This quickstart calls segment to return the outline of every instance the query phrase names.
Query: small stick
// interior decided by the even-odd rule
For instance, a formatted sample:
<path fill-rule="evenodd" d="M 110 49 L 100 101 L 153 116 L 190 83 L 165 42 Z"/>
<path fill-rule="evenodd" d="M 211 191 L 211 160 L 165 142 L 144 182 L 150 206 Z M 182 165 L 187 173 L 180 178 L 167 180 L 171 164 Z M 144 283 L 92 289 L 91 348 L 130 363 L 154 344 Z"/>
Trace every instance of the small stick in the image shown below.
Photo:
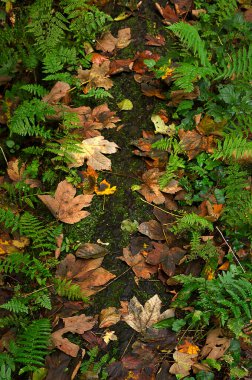
<path fill-rule="evenodd" d="M 217 226 L 216 228 L 217 230 L 220 234 L 225 243 L 226 244 L 233 255 L 234 259 L 236 260 L 238 264 L 241 268 L 244 273 L 246 273 L 246 272 L 239 260 L 236 255 L 232 248 L 227 241 L 224 236 L 220 229 Z"/>
<path fill-rule="evenodd" d="M 0 144 L 0 148 L 6 163 L 8 166 L 8 162 L 5 154 L 3 149 L 1 145 Z"/>
<path fill-rule="evenodd" d="M 158 206 L 147 201 L 140 197 L 140 198 L 143 202 L 148 204 L 164 212 L 165 213 L 169 214 L 177 218 L 182 216 L 178 215 L 177 215 L 161 208 L 162 207 L 158 207 Z"/>

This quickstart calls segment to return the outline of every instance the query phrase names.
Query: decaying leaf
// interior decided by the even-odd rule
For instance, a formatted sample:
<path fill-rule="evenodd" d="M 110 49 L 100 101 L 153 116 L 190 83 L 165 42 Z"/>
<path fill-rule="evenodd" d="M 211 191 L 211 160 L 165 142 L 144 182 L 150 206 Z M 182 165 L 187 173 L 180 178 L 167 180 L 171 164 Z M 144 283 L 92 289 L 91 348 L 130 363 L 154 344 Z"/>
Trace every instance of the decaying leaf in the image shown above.
<path fill-rule="evenodd" d="M 118 37 L 113 37 L 113 36 L 110 32 L 106 32 L 101 38 L 101 39 L 97 40 L 96 47 L 97 50 L 101 50 L 104 52 L 111 52 L 116 48 L 121 49 L 126 47 L 130 44 L 131 40 L 131 32 L 130 28 L 123 28 L 125 29 L 120 29 L 118 32 Z"/>
<path fill-rule="evenodd" d="M 152 274 L 156 273 L 157 269 L 157 265 L 156 267 L 152 265 L 147 264 L 144 257 L 140 251 L 136 254 L 132 254 L 130 250 L 127 248 L 123 248 L 123 255 L 118 258 L 126 262 L 132 269 L 137 277 L 141 278 L 148 279 L 150 278 Z"/>
<path fill-rule="evenodd" d="M 159 181 L 160 178 L 162 174 L 156 167 L 145 172 L 142 177 L 143 182 L 144 182 L 141 186 L 140 190 L 138 190 L 140 194 L 142 194 L 147 201 L 151 203 L 160 204 L 164 203 L 165 201 L 165 197 L 160 190 Z"/>
<path fill-rule="evenodd" d="M 29 245 L 30 242 L 28 238 L 26 237 L 20 237 L 12 240 L 8 233 L 2 233 L 0 236 L 0 255 L 11 254 L 9 253 L 18 252 L 23 252 L 24 248 Z"/>
<path fill-rule="evenodd" d="M 161 320 L 169 318 L 174 317 L 174 309 L 168 309 L 161 314 L 160 312 L 161 306 L 161 301 L 157 294 L 155 295 L 147 301 L 143 307 L 135 296 L 130 301 L 128 307 L 128 311 L 129 311 L 128 315 L 124 316 L 123 319 L 128 325 L 138 332 L 142 333 L 146 331 L 146 329 L 152 327 L 152 325 L 156 323 Z"/>
<path fill-rule="evenodd" d="M 89 296 L 101 290 L 103 285 L 105 285 L 107 282 L 116 277 L 116 276 L 105 269 L 101 267 L 104 257 L 101 257 L 93 259 L 76 259 L 74 255 L 68 254 L 65 259 L 61 261 L 57 269 L 56 274 L 58 277 L 69 280 L 72 280 L 72 283 L 79 285 L 84 296 Z"/>
<path fill-rule="evenodd" d="M 170 95 L 171 99 L 171 100 L 168 104 L 168 106 L 172 106 L 177 107 L 181 101 L 186 100 L 192 100 L 196 98 L 200 95 L 200 91 L 198 86 L 195 86 L 194 90 L 193 91 L 188 93 L 183 90 L 180 90 L 172 91 Z"/>
<path fill-rule="evenodd" d="M 138 231 L 143 234 L 147 236 L 152 240 L 165 240 L 165 238 L 161 224 L 155 220 L 149 220 L 151 221 L 141 223 L 138 228 Z"/>
<path fill-rule="evenodd" d="M 7 172 L 10 179 L 15 182 L 21 181 L 23 179 L 23 175 L 25 170 L 25 164 L 20 162 L 19 159 L 15 158 L 14 158 L 8 162 L 7 168 Z"/>
<path fill-rule="evenodd" d="M 159 3 L 155 3 L 155 5 L 157 9 L 163 18 L 164 19 L 163 22 L 164 24 L 169 25 L 173 23 L 175 23 L 179 21 L 179 17 L 178 16 L 175 12 L 170 6 L 168 3 L 167 3 L 165 7 L 162 7 Z"/>
<path fill-rule="evenodd" d="M 105 180 L 104 180 L 100 182 L 100 184 L 95 186 L 95 193 L 98 195 L 113 195 L 116 190 L 116 186 L 111 187 L 111 185 Z"/>
<path fill-rule="evenodd" d="M 108 331 L 110 330 L 106 331 L 102 338 L 107 345 L 110 341 L 116 341 L 118 339 L 115 333 L 115 331 Z"/>
<path fill-rule="evenodd" d="M 192 354 L 175 351 L 174 355 L 173 353 L 173 358 L 175 362 L 169 369 L 169 373 L 176 375 L 180 375 L 180 379 L 189 375 L 193 364 L 194 364 L 198 355 L 199 354 Z"/>
<path fill-rule="evenodd" d="M 113 85 L 113 83 L 111 79 L 109 79 L 110 62 L 106 60 L 101 63 L 102 64 L 93 63 L 93 64 L 90 70 L 86 70 L 78 69 L 78 73 L 77 78 L 79 78 L 84 85 L 86 84 L 84 93 L 85 92 L 86 93 L 92 88 L 96 88 L 101 87 L 105 89 L 106 90 L 110 89 Z"/>
<path fill-rule="evenodd" d="M 59 102 L 68 92 L 70 90 L 70 86 L 69 84 L 64 82 L 59 81 L 55 83 L 55 84 L 52 88 L 49 94 L 46 95 L 41 99 L 45 102 L 51 104 L 55 104 Z"/>
<path fill-rule="evenodd" d="M 120 110 L 132 110 L 133 108 L 133 103 L 130 101 L 132 100 L 126 99 L 122 100 L 121 102 L 117 103 L 118 106 Z"/>
<path fill-rule="evenodd" d="M 177 347 L 177 351 L 189 354 L 198 354 L 200 350 L 200 348 L 192 342 L 188 340 L 186 340 L 181 344 Z"/>
<path fill-rule="evenodd" d="M 173 123 L 169 125 L 166 125 L 164 121 L 161 117 L 160 115 L 154 114 L 153 116 L 152 114 L 151 120 L 154 124 L 155 128 L 155 132 L 156 134 L 159 133 L 171 136 L 175 133 L 175 124 Z"/>
<path fill-rule="evenodd" d="M 202 358 L 206 358 L 218 360 L 222 357 L 229 347 L 232 339 L 225 337 L 221 328 L 217 328 L 208 332 L 206 342 L 204 347 L 202 348 L 200 357 Z"/>
<path fill-rule="evenodd" d="M 120 321 L 121 317 L 121 316 L 118 310 L 114 307 L 108 307 L 108 308 L 101 310 L 99 319 L 100 321 L 99 327 L 101 328 L 105 328 L 110 327 L 110 326 L 115 324 Z"/>
<path fill-rule="evenodd" d="M 165 37 L 159 34 L 155 36 L 152 36 L 148 34 L 145 37 L 146 41 L 147 39 L 146 45 L 153 46 L 164 46 L 165 44 Z"/>
<path fill-rule="evenodd" d="M 47 195 L 38 195 L 39 199 L 45 204 L 54 216 L 56 218 L 65 223 L 73 224 L 88 216 L 90 212 L 84 211 L 83 212 L 81 208 L 90 206 L 93 195 L 79 195 L 75 197 L 76 190 L 73 185 L 64 180 L 58 184 L 54 197 Z"/>
<path fill-rule="evenodd" d="M 209 153 L 212 153 L 215 146 L 214 136 L 203 136 L 196 131 L 197 130 L 189 131 L 185 131 L 182 129 L 179 130 L 180 143 L 183 148 L 186 152 L 190 160 L 197 156 L 200 152 L 205 151 Z"/>
<path fill-rule="evenodd" d="M 84 315 L 86 314 L 80 314 L 82 315 L 67 318 L 63 318 L 64 328 L 58 330 L 52 334 L 52 339 L 54 346 L 68 355 L 73 356 L 71 357 L 76 357 L 79 351 L 80 347 L 77 345 L 71 342 L 66 338 L 63 337 L 63 335 L 70 332 L 72 333 L 83 334 L 84 332 L 92 329 L 96 322 L 94 318 Z"/>
<path fill-rule="evenodd" d="M 79 153 L 70 153 L 74 161 L 73 163 L 69 164 L 69 167 L 78 167 L 83 165 L 86 159 L 87 160 L 87 164 L 96 170 L 111 170 L 111 160 L 103 155 L 106 154 L 111 154 L 116 152 L 119 147 L 113 142 L 107 141 L 109 140 L 104 140 L 104 136 L 98 136 L 88 139 L 84 140 L 79 145 L 82 151 Z"/>
<path fill-rule="evenodd" d="M 90 243 L 84 243 L 80 245 L 75 253 L 76 257 L 86 259 L 92 259 L 96 258 L 103 257 L 108 253 L 108 251 L 105 247 L 98 244 Z"/>
<path fill-rule="evenodd" d="M 150 252 L 148 254 L 146 258 L 146 262 L 152 265 L 160 265 L 162 270 L 169 276 L 173 276 L 175 272 L 176 266 L 180 263 L 181 259 L 185 256 L 186 252 L 186 251 L 179 247 L 171 247 L 170 249 L 166 243 L 162 244 L 156 242 L 152 242 L 154 249 Z"/>

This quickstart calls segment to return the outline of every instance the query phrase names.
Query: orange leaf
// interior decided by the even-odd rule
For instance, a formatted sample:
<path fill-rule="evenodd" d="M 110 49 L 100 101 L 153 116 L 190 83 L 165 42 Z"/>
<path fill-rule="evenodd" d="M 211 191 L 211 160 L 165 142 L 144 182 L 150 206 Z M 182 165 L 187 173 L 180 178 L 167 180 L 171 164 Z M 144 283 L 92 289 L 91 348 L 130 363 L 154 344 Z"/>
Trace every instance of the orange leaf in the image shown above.
<path fill-rule="evenodd" d="M 104 180 L 100 182 L 99 186 L 95 186 L 95 193 L 98 195 L 109 195 L 113 194 L 116 190 L 116 186 L 111 187 L 111 185 L 105 180 Z"/>
<path fill-rule="evenodd" d="M 228 269 L 230 265 L 229 261 L 225 261 L 218 269 L 219 270 L 223 270 L 224 271 L 228 270 Z"/>
<path fill-rule="evenodd" d="M 197 354 L 200 350 L 198 346 L 194 344 L 187 340 L 185 340 L 183 344 L 178 346 L 178 351 L 184 353 L 193 354 Z"/>

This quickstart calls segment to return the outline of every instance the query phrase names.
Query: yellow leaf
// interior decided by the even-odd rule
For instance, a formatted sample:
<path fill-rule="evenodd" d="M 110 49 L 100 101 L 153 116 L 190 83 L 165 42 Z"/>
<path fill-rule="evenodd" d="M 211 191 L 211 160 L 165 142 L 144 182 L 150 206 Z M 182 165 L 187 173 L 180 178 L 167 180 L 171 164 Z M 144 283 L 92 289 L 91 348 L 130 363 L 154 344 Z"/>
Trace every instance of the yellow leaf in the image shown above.
<path fill-rule="evenodd" d="M 132 100 L 126 99 L 122 100 L 121 102 L 117 103 L 117 104 L 121 111 L 122 110 L 131 110 L 133 109 L 133 105 L 131 101 Z"/>
<path fill-rule="evenodd" d="M 121 21 L 126 19 L 130 17 L 132 14 L 131 12 L 124 12 L 120 13 L 115 19 L 114 17 L 114 21 Z"/>
<path fill-rule="evenodd" d="M 200 350 L 198 346 L 194 344 L 187 340 L 185 340 L 183 344 L 179 346 L 178 347 L 178 351 L 181 352 L 189 354 L 197 354 Z"/>
<path fill-rule="evenodd" d="M 100 182 L 99 186 L 95 186 L 95 193 L 98 195 L 109 195 L 113 194 L 116 190 L 116 186 L 111 187 L 111 185 L 105 180 L 104 180 Z"/>

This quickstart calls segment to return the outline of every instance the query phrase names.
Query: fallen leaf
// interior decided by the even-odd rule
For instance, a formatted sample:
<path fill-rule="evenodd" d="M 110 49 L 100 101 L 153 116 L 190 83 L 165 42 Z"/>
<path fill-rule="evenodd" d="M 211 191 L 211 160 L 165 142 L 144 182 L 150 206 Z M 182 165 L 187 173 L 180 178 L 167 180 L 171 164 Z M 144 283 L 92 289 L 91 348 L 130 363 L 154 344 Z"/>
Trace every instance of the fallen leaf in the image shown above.
<path fill-rule="evenodd" d="M 154 124 L 155 128 L 155 133 L 158 134 L 158 133 L 163 134 L 170 136 L 174 135 L 175 131 L 175 124 L 173 123 L 169 125 L 166 125 L 160 115 L 154 115 L 156 114 L 152 115 L 151 120 Z"/>
<path fill-rule="evenodd" d="M 24 248 L 29 245 L 30 242 L 28 238 L 26 237 L 20 237 L 15 239 L 11 239 L 10 235 L 7 233 L 2 233 L 0 236 L 0 255 L 11 254 L 9 253 L 19 252 L 23 252 Z"/>
<path fill-rule="evenodd" d="M 161 224 L 155 220 L 149 220 L 151 221 L 141 223 L 138 228 L 138 231 L 143 234 L 147 236 L 152 240 L 165 240 L 165 238 Z"/>
<path fill-rule="evenodd" d="M 104 257 L 101 257 L 93 259 L 76 259 L 74 255 L 69 254 L 59 264 L 56 272 L 56 276 L 64 279 L 71 280 L 73 284 L 79 285 L 82 292 L 84 296 L 90 296 L 101 290 L 103 285 L 105 285 L 107 282 L 116 277 L 116 276 L 105 269 L 101 267 Z"/>
<path fill-rule="evenodd" d="M 180 191 L 181 189 L 182 191 L 182 187 L 180 186 L 178 181 L 174 179 L 172 179 L 163 189 L 162 187 L 162 192 L 169 194 L 174 194 Z"/>
<path fill-rule="evenodd" d="M 164 46 L 165 44 L 165 37 L 159 34 L 155 36 L 152 36 L 148 34 L 145 37 L 145 39 L 148 41 L 144 44 L 151 46 Z"/>
<path fill-rule="evenodd" d="M 20 162 L 19 159 L 15 158 L 12 158 L 9 162 L 8 160 L 7 171 L 8 175 L 11 180 L 15 182 L 18 182 L 22 180 L 25 169 L 25 164 Z"/>
<path fill-rule="evenodd" d="M 76 190 L 73 185 L 64 180 L 58 184 L 54 197 L 47 195 L 38 195 L 38 197 L 48 208 L 54 216 L 56 218 L 64 223 L 73 224 L 81 220 L 89 215 L 89 212 L 85 211 L 81 211 L 83 207 L 89 207 L 93 196 L 94 195 L 79 195 L 75 197 Z"/>
<path fill-rule="evenodd" d="M 115 324 L 120 321 L 121 317 L 120 313 L 118 311 L 115 307 L 107 307 L 109 308 L 103 309 L 101 310 L 99 318 L 100 321 L 99 328 L 105 328 L 110 327 L 110 326 Z"/>
<path fill-rule="evenodd" d="M 131 40 L 131 29 L 129 28 L 123 28 L 118 31 L 118 39 L 116 45 L 117 48 L 122 49 L 126 47 L 130 44 Z"/>
<path fill-rule="evenodd" d="M 130 44 L 131 40 L 131 32 L 130 28 L 123 28 L 125 29 L 120 29 L 118 32 L 118 37 L 113 37 L 113 35 L 109 32 L 104 33 L 101 39 L 97 40 L 96 44 L 96 48 L 97 50 L 101 50 L 105 52 L 112 52 L 116 48 L 121 49 L 126 47 Z"/>
<path fill-rule="evenodd" d="M 160 6 L 160 4 L 159 3 L 155 3 L 156 8 L 164 19 L 163 22 L 164 24 L 169 25 L 173 23 L 175 23 L 179 21 L 179 17 L 178 16 L 172 8 L 167 3 L 165 7 Z"/>
<path fill-rule="evenodd" d="M 123 72 L 131 72 L 132 70 L 133 64 L 133 60 L 131 59 L 117 59 L 119 60 L 114 60 L 110 62 L 110 66 L 109 75 L 114 75 Z"/>
<path fill-rule="evenodd" d="M 169 373 L 176 375 L 180 375 L 180 379 L 189 375 L 193 364 L 195 363 L 195 359 L 197 358 L 198 354 L 192 354 L 175 351 L 174 355 L 173 353 L 173 358 L 175 362 L 170 368 Z"/>
<path fill-rule="evenodd" d="M 108 254 L 108 250 L 104 247 L 98 244 L 92 243 L 82 243 L 78 248 L 76 252 L 75 251 L 75 256 L 79 258 L 86 259 L 92 259 L 96 258 L 103 257 L 107 254 Z"/>
<path fill-rule="evenodd" d="M 248 9 L 244 12 L 244 18 L 246 22 L 252 22 L 252 8 Z"/>
<path fill-rule="evenodd" d="M 169 248 L 167 244 L 162 244 L 154 242 L 152 242 L 154 249 L 150 252 L 148 254 L 146 258 L 146 262 L 149 264 L 154 265 L 160 265 L 162 270 L 169 276 L 173 276 L 175 272 L 176 268 L 176 264 L 177 266 L 185 255 L 186 251 L 179 247 L 173 247 Z"/>
<path fill-rule="evenodd" d="M 205 115 L 200 121 L 197 125 L 196 128 L 198 131 L 200 133 L 206 136 L 210 135 L 223 136 L 223 129 L 227 122 L 226 120 L 222 120 L 221 122 L 216 122 L 211 116 L 207 115 Z"/>
<path fill-rule="evenodd" d="M 222 329 L 221 328 L 217 328 L 208 332 L 206 342 L 204 347 L 202 348 L 200 356 L 202 358 L 213 359 L 217 360 L 221 358 L 223 358 L 222 357 L 229 347 L 231 342 L 231 339 L 226 337 L 223 333 Z"/>
<path fill-rule="evenodd" d="M 132 100 L 126 99 L 122 100 L 121 102 L 117 103 L 117 107 L 118 106 L 120 110 L 131 110 L 133 109 L 133 105 L 131 101 Z"/>
<path fill-rule="evenodd" d="M 173 0 L 174 5 L 176 12 L 178 16 L 182 16 L 188 13 L 191 9 L 193 4 L 193 0 Z"/>
<path fill-rule="evenodd" d="M 177 107 L 181 101 L 186 100 L 192 100 L 196 98 L 200 95 L 200 91 L 198 86 L 196 86 L 193 91 L 188 93 L 183 90 L 170 91 L 172 92 L 170 94 L 171 100 L 172 101 L 168 102 L 168 106 L 170 106 Z"/>
<path fill-rule="evenodd" d="M 110 341 L 114 341 L 118 340 L 117 335 L 116 337 L 115 331 L 106 331 L 102 338 L 106 344 L 109 344 Z"/>
<path fill-rule="evenodd" d="M 103 136 L 98 136 L 89 139 L 83 140 L 79 145 L 81 152 L 77 153 L 68 152 L 72 157 L 74 162 L 68 165 L 71 167 L 78 167 L 83 165 L 85 160 L 87 160 L 87 165 L 91 166 L 95 170 L 111 170 L 111 160 L 104 156 L 104 154 L 111 154 L 116 152 L 118 148 L 116 143 L 105 140 Z"/>
<path fill-rule="evenodd" d="M 144 60 L 149 59 L 151 59 L 155 61 L 158 61 L 160 57 L 161 56 L 148 50 L 146 50 L 142 52 L 137 52 L 134 58 L 134 62 L 132 70 L 139 74 L 143 74 L 147 71 L 149 70 L 145 63 L 144 64 Z"/>
<path fill-rule="evenodd" d="M 77 186 L 82 188 L 83 194 L 93 194 L 95 189 L 96 181 L 97 183 L 98 174 L 92 167 L 88 166 L 86 171 L 78 171 L 78 175 L 79 175 L 81 179 L 81 183 Z"/>
<path fill-rule="evenodd" d="M 91 58 L 91 62 L 93 63 L 97 63 L 99 65 L 103 62 L 107 60 L 109 60 L 109 58 L 98 53 L 97 52 L 93 52 Z"/>
<path fill-rule="evenodd" d="M 59 81 L 55 83 L 50 92 L 42 98 L 43 101 L 50 104 L 55 104 L 59 102 L 62 98 L 64 98 L 70 89 L 70 85 L 69 84 L 64 82 Z"/>
<path fill-rule="evenodd" d="M 230 266 L 230 262 L 229 261 L 225 261 L 218 269 L 219 270 L 227 271 L 228 270 Z"/>
<path fill-rule="evenodd" d="M 183 148 L 186 152 L 188 156 L 189 160 L 190 160 L 197 156 L 200 152 L 205 151 L 209 153 L 212 153 L 215 146 L 214 136 L 210 136 L 206 137 L 199 134 L 196 130 L 190 131 L 185 131 L 181 128 L 178 133 L 180 138 L 180 143 Z"/>
<path fill-rule="evenodd" d="M 161 301 L 157 294 L 152 297 L 142 306 L 136 297 L 133 297 L 130 301 L 128 307 L 128 315 L 124 316 L 123 319 L 128 325 L 138 332 L 142 333 L 146 331 L 146 329 L 152 327 L 152 325 L 156 323 L 161 320 L 169 318 L 174 317 L 174 309 L 168 309 L 161 314 L 160 312 L 161 306 Z"/>
<path fill-rule="evenodd" d="M 123 248 L 123 255 L 118 258 L 126 262 L 132 269 L 137 277 L 140 278 L 148 279 L 152 276 L 151 275 L 157 272 L 157 267 L 155 267 L 146 263 L 144 256 L 139 252 L 136 254 L 132 254 L 132 252 L 127 248 Z"/>
<path fill-rule="evenodd" d="M 56 247 L 55 252 L 54 254 L 56 259 L 58 259 L 60 255 L 61 251 L 61 249 L 63 241 L 64 236 L 63 233 L 61 234 L 57 236 L 56 235 L 55 241 L 56 239 L 56 245 L 57 249 Z"/>
<path fill-rule="evenodd" d="M 84 89 L 86 94 L 91 88 L 96 88 L 101 87 L 105 89 L 106 90 L 110 89 L 113 85 L 113 83 L 111 79 L 109 79 L 109 76 L 110 62 L 106 60 L 107 61 L 103 61 L 100 65 L 94 62 L 90 70 L 86 70 L 78 69 L 78 73 L 77 78 L 81 80 L 81 81 L 85 86 L 86 82 L 87 84 Z"/>
<path fill-rule="evenodd" d="M 80 348 L 78 345 L 71 342 L 66 338 L 63 337 L 63 335 L 70 332 L 72 333 L 83 334 L 84 332 L 92 329 L 96 322 L 94 318 L 84 315 L 86 314 L 80 314 L 82 315 L 67 318 L 63 318 L 63 322 L 65 327 L 56 331 L 56 332 L 52 333 L 52 339 L 54 346 L 68 355 L 75 357 L 77 356 Z"/>
<path fill-rule="evenodd" d="M 177 348 L 178 351 L 181 352 L 189 354 L 198 354 L 200 350 L 200 348 L 199 347 L 188 340 L 186 340 L 182 343 L 184 344 L 179 345 Z"/>
<path fill-rule="evenodd" d="M 147 171 L 143 174 L 142 179 L 144 182 L 141 186 L 141 187 L 138 191 L 139 193 L 143 195 L 146 200 L 151 203 L 153 202 L 154 203 L 158 205 L 161 204 L 165 202 L 165 197 L 160 190 L 159 181 L 160 178 L 162 174 L 157 168 L 154 168 Z"/>
<path fill-rule="evenodd" d="M 98 186 L 95 186 L 95 193 L 98 195 L 113 195 L 116 190 L 116 186 L 111 187 L 111 185 L 105 180 L 102 180 Z"/>

